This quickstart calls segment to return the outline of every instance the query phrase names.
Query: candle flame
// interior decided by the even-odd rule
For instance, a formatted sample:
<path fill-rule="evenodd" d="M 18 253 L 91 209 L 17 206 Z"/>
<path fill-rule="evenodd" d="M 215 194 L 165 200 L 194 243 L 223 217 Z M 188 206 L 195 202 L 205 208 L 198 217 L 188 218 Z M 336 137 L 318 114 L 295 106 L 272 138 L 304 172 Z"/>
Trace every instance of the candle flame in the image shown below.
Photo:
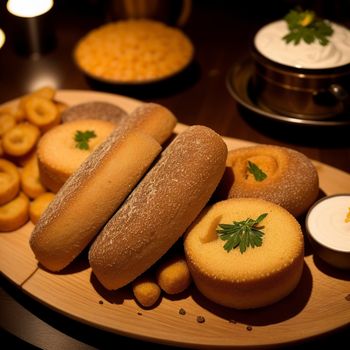
<path fill-rule="evenodd" d="M 29 18 L 38 16 L 43 14 L 47 12 L 52 8 L 53 4 L 53 0 L 8 0 L 7 5 L 7 10 L 12 14 L 16 16 L 21 17 Z"/>

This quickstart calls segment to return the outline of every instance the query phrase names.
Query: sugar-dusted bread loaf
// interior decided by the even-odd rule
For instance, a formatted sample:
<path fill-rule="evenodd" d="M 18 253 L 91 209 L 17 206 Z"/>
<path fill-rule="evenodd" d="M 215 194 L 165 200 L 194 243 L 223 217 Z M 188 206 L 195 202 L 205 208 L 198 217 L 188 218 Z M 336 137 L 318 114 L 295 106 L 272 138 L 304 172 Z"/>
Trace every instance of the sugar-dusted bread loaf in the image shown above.
<path fill-rule="evenodd" d="M 261 198 L 273 202 L 282 206 L 295 216 L 298 216 L 306 212 L 316 199 L 319 192 L 319 183 L 317 171 L 310 159 L 300 152 L 284 147 L 269 145 L 258 145 L 248 147 L 240 148 L 229 151 L 227 161 L 227 167 L 224 175 L 219 187 L 218 192 L 221 199 L 229 198 L 252 197 Z M 261 177 L 260 169 L 266 176 Z"/>
<path fill-rule="evenodd" d="M 177 136 L 164 152 L 160 159 L 141 181 L 123 205 L 109 221 L 94 242 L 89 251 L 89 261 L 94 273 L 103 286 L 110 290 L 119 288 L 129 283 L 155 263 L 180 237 L 206 204 L 220 180 L 224 171 L 227 154 L 227 148 L 221 137 L 209 128 L 202 126 L 193 126 Z"/>
<path fill-rule="evenodd" d="M 120 125 L 110 135 L 81 165 L 69 178 L 57 194 L 55 198 L 38 222 L 30 238 L 30 245 L 38 261 L 49 270 L 58 271 L 67 266 L 89 243 L 96 235 L 131 191 L 147 170 L 161 150 L 161 145 L 154 139 L 166 140 L 171 134 L 176 123 L 176 117 L 164 107 L 152 104 L 156 116 L 153 116 L 145 104 L 133 112 L 138 116 L 136 117 L 131 114 L 131 121 Z M 148 129 L 148 119 L 151 125 L 157 120 L 157 126 Z"/>
<path fill-rule="evenodd" d="M 115 125 L 109 121 L 94 119 L 79 119 L 66 124 L 62 124 L 53 128 L 43 135 L 39 142 L 37 151 L 40 179 L 44 186 L 53 192 L 57 192 L 71 175 L 76 171 L 81 164 L 108 136 L 114 130 Z M 83 149 L 78 147 L 75 138 L 76 132 L 89 132 L 93 131 L 95 136 L 88 139 L 87 148 Z"/>
<path fill-rule="evenodd" d="M 137 183 L 159 153 L 162 148 L 151 136 L 137 132 L 126 132 L 118 127 L 101 146 L 92 153 L 72 176 L 65 183 L 47 209 L 43 214 L 35 227 L 30 239 L 30 245 L 38 261 L 49 270 L 58 271 L 67 266 L 86 247 L 112 215 Z"/>
<path fill-rule="evenodd" d="M 185 234 L 184 243 L 185 254 L 192 277 L 199 291 L 210 300 L 218 304 L 232 308 L 245 309 L 267 306 L 283 298 L 293 291 L 300 279 L 303 270 L 304 244 L 302 232 L 300 226 L 296 220 L 287 210 L 276 204 L 261 199 L 247 198 L 235 198 L 219 202 L 203 211 Z M 261 246 L 249 247 L 241 254 L 239 246 L 227 252 L 224 248 L 226 242 L 220 238 L 217 232 L 218 224 L 230 224 L 251 219 L 255 220 L 264 213 L 268 213 L 266 217 L 257 225 L 263 233 Z"/>
<path fill-rule="evenodd" d="M 154 103 L 144 103 L 139 107 L 132 112 L 128 117 L 122 119 L 121 124 L 123 126 L 129 128 L 140 130 L 152 136 L 161 144 L 162 144 L 168 139 L 176 125 L 177 121 L 176 117 L 166 108 L 158 104 Z"/>
<path fill-rule="evenodd" d="M 69 107 L 62 112 L 61 118 L 64 123 L 69 122 L 80 119 L 97 119 L 106 120 L 118 125 L 119 125 L 123 117 L 127 117 L 127 113 L 120 107 L 114 104 L 106 102 L 100 101 L 92 101 L 88 102 L 82 103 Z"/>

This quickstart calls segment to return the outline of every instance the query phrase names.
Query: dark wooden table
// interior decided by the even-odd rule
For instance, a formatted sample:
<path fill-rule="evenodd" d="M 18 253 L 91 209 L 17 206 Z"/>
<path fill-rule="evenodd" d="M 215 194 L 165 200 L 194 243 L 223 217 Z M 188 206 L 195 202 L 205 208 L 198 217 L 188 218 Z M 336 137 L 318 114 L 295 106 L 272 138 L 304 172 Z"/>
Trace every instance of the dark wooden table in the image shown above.
<path fill-rule="evenodd" d="M 17 54 L 13 49 L 9 37 L 0 53 L 0 103 L 16 98 L 43 85 L 51 85 L 59 89 L 98 90 L 127 95 L 141 100 L 160 103 L 172 110 L 182 123 L 207 125 L 223 135 L 263 143 L 287 146 L 300 151 L 312 158 L 350 173 L 350 127 L 313 127 L 290 125 L 268 120 L 240 106 L 231 96 L 226 85 L 226 78 L 229 70 L 234 63 L 249 55 L 249 45 L 256 30 L 264 24 L 282 17 L 294 2 L 290 1 L 273 1 L 255 2 L 246 0 L 239 2 L 194 0 L 191 16 L 183 29 L 195 44 L 195 62 L 185 73 L 170 81 L 145 88 L 130 88 L 119 86 L 108 86 L 87 80 L 76 67 L 72 58 L 72 51 L 77 41 L 88 31 L 109 20 L 108 1 L 88 0 L 61 0 L 55 5 L 53 20 L 56 42 L 51 51 L 37 58 L 31 58 Z M 123 337 L 96 329 L 68 318 L 46 307 L 27 296 L 1 275 L 0 304 L 0 316 L 1 336 L 15 346 L 24 347 L 36 347 L 52 349 L 127 348 L 146 347 L 147 343 Z M 349 26 L 350 4 L 346 1 L 304 1 L 304 5 L 314 8 L 322 15 Z M 336 333 L 299 345 L 299 349 L 328 344 L 345 338 L 348 327 Z M 6 10 L 3 3 L 0 8 L 0 25 L 6 33 L 10 24 L 4 14 Z M 152 343 L 152 348 L 158 349 L 165 347 Z"/>

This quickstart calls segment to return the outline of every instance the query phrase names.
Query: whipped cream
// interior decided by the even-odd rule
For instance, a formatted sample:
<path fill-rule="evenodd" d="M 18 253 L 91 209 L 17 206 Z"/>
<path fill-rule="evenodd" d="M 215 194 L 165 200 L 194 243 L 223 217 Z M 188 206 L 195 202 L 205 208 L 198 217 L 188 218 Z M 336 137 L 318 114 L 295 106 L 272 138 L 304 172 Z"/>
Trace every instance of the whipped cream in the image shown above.
<path fill-rule="evenodd" d="M 333 23 L 331 25 L 333 32 L 332 36 L 328 37 L 330 42 L 324 47 L 318 41 L 308 44 L 303 41 L 296 45 L 292 42 L 288 44 L 282 38 L 289 32 L 287 22 L 283 20 L 279 20 L 268 24 L 260 29 L 255 36 L 254 40 L 254 44 L 256 48 L 262 55 L 275 62 L 296 68 L 317 69 L 333 68 L 348 64 L 350 63 L 350 30 L 340 25 Z"/>
<path fill-rule="evenodd" d="M 350 207 L 350 195 L 338 195 L 329 197 L 322 200 L 311 209 L 308 216 L 307 223 L 309 232 L 314 239 L 321 244 L 335 250 L 346 252 L 350 252 L 350 223 L 346 223 L 345 220 L 347 214 Z"/>

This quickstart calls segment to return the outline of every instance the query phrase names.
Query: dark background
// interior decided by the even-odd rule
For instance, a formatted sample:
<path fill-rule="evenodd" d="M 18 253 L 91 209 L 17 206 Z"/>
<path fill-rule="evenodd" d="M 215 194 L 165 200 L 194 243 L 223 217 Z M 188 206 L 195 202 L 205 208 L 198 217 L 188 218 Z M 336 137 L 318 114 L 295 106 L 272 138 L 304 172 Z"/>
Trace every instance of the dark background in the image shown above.
<path fill-rule="evenodd" d="M 100 90 L 128 95 L 142 100 L 160 103 L 172 110 L 182 123 L 207 125 L 223 135 L 264 143 L 283 145 L 299 150 L 308 156 L 346 171 L 350 173 L 350 137 L 349 128 L 303 128 L 269 123 L 250 113 L 236 103 L 227 90 L 225 83 L 228 70 L 237 60 L 248 55 L 250 42 L 256 31 L 264 24 L 282 18 L 293 6 L 300 5 L 306 9 L 314 9 L 321 16 L 350 27 L 350 1 L 264 1 L 194 0 L 191 15 L 183 29 L 193 42 L 195 49 L 195 64 L 187 73 L 174 80 L 145 88 L 133 88 L 122 86 L 106 86 L 88 80 L 75 66 L 72 53 L 76 42 L 90 30 L 113 18 L 109 1 L 87 0 L 56 0 L 51 23 L 55 36 L 50 50 L 41 56 L 32 58 L 17 53 L 12 44 L 10 34 L 15 29 L 13 23 L 6 13 L 5 1 L 0 2 L 0 26 L 8 35 L 6 43 L 0 51 L 0 103 L 16 98 L 43 85 L 52 85 L 58 89 Z M 147 344 L 96 329 L 74 321 L 47 308 L 24 294 L 1 275 L 0 312 L 1 340 L 9 340 L 13 348 L 30 347 L 29 343 L 41 348 L 86 349 L 93 347 L 132 349 L 140 347 L 146 348 Z M 347 344 L 349 328 L 347 330 L 300 345 L 300 349 L 318 348 L 322 345 Z M 162 349 L 161 345 L 151 344 L 152 349 Z"/>

